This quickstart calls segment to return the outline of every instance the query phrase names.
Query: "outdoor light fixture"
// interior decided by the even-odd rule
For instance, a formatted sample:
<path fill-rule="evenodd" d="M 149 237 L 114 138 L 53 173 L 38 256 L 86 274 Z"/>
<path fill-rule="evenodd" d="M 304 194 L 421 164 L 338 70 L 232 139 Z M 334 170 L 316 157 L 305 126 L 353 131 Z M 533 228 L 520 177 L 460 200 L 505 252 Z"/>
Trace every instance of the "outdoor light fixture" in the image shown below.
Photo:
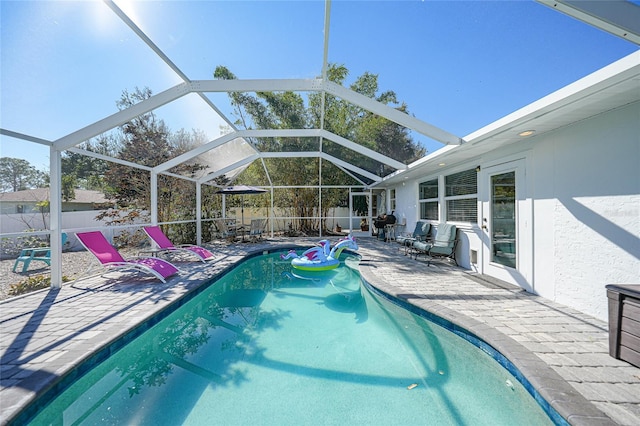
<path fill-rule="evenodd" d="M 446 163 L 440 163 L 437 165 L 441 166 L 441 167 L 446 165 Z"/>
<path fill-rule="evenodd" d="M 535 132 L 535 130 L 525 130 L 527 131 L 523 131 L 518 134 L 519 136 L 524 137 L 530 136 L 534 134 Z"/>

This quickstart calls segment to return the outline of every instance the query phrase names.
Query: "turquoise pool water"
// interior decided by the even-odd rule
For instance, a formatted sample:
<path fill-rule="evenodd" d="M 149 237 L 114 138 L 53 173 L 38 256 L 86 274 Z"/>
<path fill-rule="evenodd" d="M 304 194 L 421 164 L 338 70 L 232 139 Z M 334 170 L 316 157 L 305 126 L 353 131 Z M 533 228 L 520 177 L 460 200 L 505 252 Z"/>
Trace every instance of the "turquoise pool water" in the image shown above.
<path fill-rule="evenodd" d="M 370 425 L 393 424 L 545 425 L 553 423 L 519 382 L 490 356 L 460 337 L 382 298 L 362 284 L 358 272 L 344 264 L 334 271 L 299 276 L 276 253 L 249 259 L 79 379 L 41 411 L 31 424 L 242 425 Z"/>

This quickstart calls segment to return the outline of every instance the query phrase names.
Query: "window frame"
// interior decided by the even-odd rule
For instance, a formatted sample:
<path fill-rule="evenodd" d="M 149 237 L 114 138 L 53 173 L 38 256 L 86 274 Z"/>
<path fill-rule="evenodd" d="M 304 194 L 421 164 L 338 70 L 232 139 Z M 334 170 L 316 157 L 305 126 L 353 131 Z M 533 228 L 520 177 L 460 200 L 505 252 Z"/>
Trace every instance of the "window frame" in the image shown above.
<path fill-rule="evenodd" d="M 446 222 L 454 222 L 476 224 L 478 219 L 478 198 L 479 194 L 478 181 L 478 172 L 476 168 L 471 168 L 447 174 L 442 176 L 443 180 L 443 195 L 444 217 Z M 455 175 L 460 175 L 464 173 L 473 174 L 475 181 L 475 193 L 470 193 L 458 195 L 446 195 L 449 191 L 449 186 L 453 184 L 447 184 L 447 179 Z M 475 200 L 473 209 L 468 212 L 468 217 L 451 219 L 449 215 L 451 210 L 449 207 L 449 202 L 459 200 Z"/>
<path fill-rule="evenodd" d="M 395 188 L 391 188 L 389 191 L 389 199 L 390 209 L 391 211 L 395 211 L 396 209 L 396 190 Z"/>
<path fill-rule="evenodd" d="M 418 183 L 418 216 L 420 220 L 425 220 L 438 221 L 440 217 L 440 192 L 441 186 L 439 177 L 435 177 Z M 436 197 L 425 198 L 421 198 L 421 185 L 425 184 L 429 184 L 433 185 L 432 182 L 435 182 L 436 190 Z M 436 206 L 437 218 L 431 218 L 423 217 L 423 205 L 436 202 Z"/>

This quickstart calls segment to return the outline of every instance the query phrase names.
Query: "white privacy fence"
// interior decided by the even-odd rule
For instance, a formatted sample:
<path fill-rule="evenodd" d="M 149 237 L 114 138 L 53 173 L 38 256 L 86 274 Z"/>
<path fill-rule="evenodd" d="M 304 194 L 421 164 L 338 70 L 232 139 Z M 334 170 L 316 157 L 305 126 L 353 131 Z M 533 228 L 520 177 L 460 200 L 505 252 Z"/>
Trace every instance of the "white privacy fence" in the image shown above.
<path fill-rule="evenodd" d="M 15 214 L 2 214 L 0 220 L 0 234 L 6 234 L 19 233 L 24 232 L 30 229 L 37 230 L 45 230 L 49 229 L 49 214 L 33 213 L 17 213 Z M 61 226 L 63 229 L 76 228 L 87 228 L 99 226 L 105 226 L 104 222 L 94 219 L 104 211 L 98 210 L 89 210 L 91 211 L 62 212 L 62 222 Z"/>
<path fill-rule="evenodd" d="M 0 255 L 2 259 L 15 257 L 24 246 L 39 246 L 38 238 L 44 242 L 48 241 L 49 227 L 49 214 L 33 213 L 18 213 L 16 214 L 1 214 L 0 219 L 0 232 L 2 248 Z M 84 229 L 108 229 L 106 221 L 95 220 L 102 210 L 92 210 L 89 211 L 63 212 L 61 226 L 63 232 L 71 233 Z M 74 250 L 82 248 L 81 244 L 70 234 L 64 249 Z"/>
<path fill-rule="evenodd" d="M 364 218 L 371 224 L 371 218 L 357 216 L 353 212 L 350 216 L 348 207 L 338 207 L 330 209 L 325 217 L 302 217 L 286 216 L 285 209 L 270 209 L 245 207 L 244 212 L 245 227 L 254 219 L 265 219 L 265 227 L 263 231 L 266 235 L 285 235 L 289 232 L 299 230 L 301 221 L 312 222 L 315 228 L 320 228 L 320 221 L 324 222 L 323 230 L 338 231 L 359 230 L 361 221 Z M 15 258 L 20 249 L 29 246 L 45 245 L 48 240 L 49 214 L 33 213 L 22 214 L 2 214 L 0 221 L 0 233 L 2 248 L 0 255 L 2 259 Z M 115 237 L 124 232 L 135 230 L 148 223 L 142 214 L 139 223 L 111 226 L 104 220 L 96 220 L 97 216 L 104 212 L 100 210 L 90 211 L 62 212 L 61 230 L 69 235 L 64 250 L 78 250 L 83 248 L 73 234 L 77 232 L 100 229 L 112 243 Z M 202 225 L 203 243 L 215 238 L 213 230 L 214 219 L 202 219 Z M 235 219 L 239 225 L 242 215 L 240 207 L 226 209 L 225 218 Z M 195 224 L 196 220 L 175 221 L 170 224 Z"/>
<path fill-rule="evenodd" d="M 329 216 L 321 217 L 304 218 L 284 215 L 283 209 L 274 209 L 273 214 L 269 214 L 265 209 L 251 208 L 245 207 L 244 219 L 247 224 L 253 219 L 268 219 L 267 231 L 282 232 L 287 231 L 291 226 L 295 228 L 297 223 L 302 220 L 325 220 L 326 229 L 334 229 L 338 226 L 344 229 L 354 229 L 359 227 L 361 218 L 357 216 L 349 216 L 348 208 L 340 208 L 330 209 Z M 21 214 L 2 214 L 0 221 L 0 235 L 5 236 L 12 236 L 17 233 L 23 233 L 30 230 L 41 231 L 34 234 L 46 235 L 49 228 L 49 215 L 37 213 L 23 213 Z M 105 221 L 96 220 L 97 216 L 104 211 L 98 210 L 91 211 L 63 212 L 61 226 L 63 230 L 90 228 L 100 228 L 108 225 Z M 228 208 L 225 217 L 240 221 L 241 213 L 239 206 L 238 208 Z M 204 219 L 203 223 L 211 223 L 213 219 Z"/>

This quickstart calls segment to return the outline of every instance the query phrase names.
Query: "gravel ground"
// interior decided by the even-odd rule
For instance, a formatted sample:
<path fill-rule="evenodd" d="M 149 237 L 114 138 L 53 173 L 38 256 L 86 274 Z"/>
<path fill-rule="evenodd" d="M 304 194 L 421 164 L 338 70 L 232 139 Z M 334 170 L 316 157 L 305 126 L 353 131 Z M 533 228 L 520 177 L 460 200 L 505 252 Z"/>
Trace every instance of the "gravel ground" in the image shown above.
<path fill-rule="evenodd" d="M 22 268 L 22 263 L 20 263 L 15 273 L 12 270 L 16 259 L 8 259 L 0 261 L 0 300 L 4 300 L 10 297 L 8 293 L 11 285 L 18 283 L 28 277 L 33 276 L 50 274 L 50 267 L 43 262 L 37 261 L 33 261 L 30 265 L 29 269 L 24 273 L 20 272 Z M 96 266 L 97 262 L 94 256 L 86 251 L 78 251 L 74 252 L 62 252 L 62 274 L 73 280 L 83 273 L 91 266 Z M 125 251 L 120 251 L 126 259 L 129 256 Z"/>
<path fill-rule="evenodd" d="M 11 285 L 16 284 L 25 279 L 32 276 L 43 275 L 50 276 L 50 267 L 43 262 L 39 261 L 32 261 L 29 268 L 26 272 L 22 273 L 22 263 L 20 263 L 15 273 L 11 271 L 15 263 L 15 259 L 0 260 L 0 301 L 10 298 L 9 291 Z M 62 275 L 68 277 L 71 281 L 85 273 L 90 266 L 95 268 L 92 273 L 100 272 L 96 258 L 87 251 L 68 251 L 62 253 Z M 139 249 L 129 248 L 121 248 L 119 251 L 125 259 L 136 257 L 139 253 Z M 212 250 L 212 244 L 226 244 L 223 240 L 202 245 Z M 174 262 L 181 260 L 172 258 L 167 260 Z"/>

